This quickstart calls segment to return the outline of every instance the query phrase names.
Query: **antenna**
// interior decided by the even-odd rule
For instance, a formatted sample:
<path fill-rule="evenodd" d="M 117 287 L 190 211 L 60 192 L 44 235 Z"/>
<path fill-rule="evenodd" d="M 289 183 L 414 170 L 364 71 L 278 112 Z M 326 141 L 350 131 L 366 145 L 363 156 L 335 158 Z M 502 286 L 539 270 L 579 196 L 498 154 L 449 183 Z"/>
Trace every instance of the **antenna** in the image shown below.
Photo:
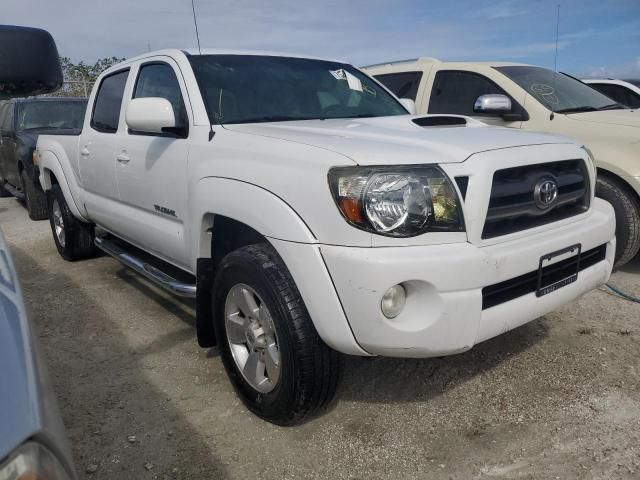
<path fill-rule="evenodd" d="M 557 68 L 558 50 L 559 34 L 560 12 L 560 4 L 558 4 L 557 7 L 557 21 L 556 30 L 555 51 L 554 66 L 554 70 L 557 74 L 558 69 Z"/>
<path fill-rule="evenodd" d="M 554 74 L 555 72 L 553 84 L 554 94 L 556 89 L 556 77 L 558 74 L 558 69 L 557 65 L 558 57 L 559 32 L 560 14 L 560 3 L 557 6 L 557 12 L 556 35 L 555 43 L 554 66 Z M 552 102 L 551 107 L 551 111 L 550 120 L 553 120 L 555 116 L 554 108 L 554 104 Z"/>
<path fill-rule="evenodd" d="M 194 0 L 191 0 L 193 16 L 195 28 L 196 37 L 197 41 L 198 49 L 199 54 L 201 55 L 201 51 L 198 27 L 196 15 L 194 3 Z"/>

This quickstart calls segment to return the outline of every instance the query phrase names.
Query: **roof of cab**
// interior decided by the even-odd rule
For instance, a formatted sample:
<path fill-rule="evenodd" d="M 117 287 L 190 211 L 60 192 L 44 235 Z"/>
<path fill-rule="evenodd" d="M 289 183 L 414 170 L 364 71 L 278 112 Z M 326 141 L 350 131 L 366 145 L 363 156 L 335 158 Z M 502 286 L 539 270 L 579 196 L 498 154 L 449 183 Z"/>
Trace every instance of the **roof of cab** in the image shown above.
<path fill-rule="evenodd" d="M 265 56 L 300 58 L 315 60 L 321 60 L 349 64 L 346 61 L 333 59 L 324 58 L 288 52 L 267 51 L 234 49 L 213 49 L 207 48 L 200 51 L 197 49 L 167 49 L 148 52 L 128 59 L 109 68 L 106 72 L 116 70 L 137 61 L 143 60 L 150 57 L 163 56 L 175 57 L 184 56 L 213 55 L 242 55 Z"/>
<path fill-rule="evenodd" d="M 465 61 L 444 61 L 430 57 L 420 57 L 411 59 L 392 61 L 369 65 L 362 67 L 364 69 L 376 69 L 386 67 L 397 67 L 415 65 L 427 65 L 435 63 L 449 65 L 455 65 L 463 67 L 469 67 L 481 65 L 491 67 L 514 66 L 530 66 L 522 63 L 508 62 L 486 61 L 471 62 Z"/>

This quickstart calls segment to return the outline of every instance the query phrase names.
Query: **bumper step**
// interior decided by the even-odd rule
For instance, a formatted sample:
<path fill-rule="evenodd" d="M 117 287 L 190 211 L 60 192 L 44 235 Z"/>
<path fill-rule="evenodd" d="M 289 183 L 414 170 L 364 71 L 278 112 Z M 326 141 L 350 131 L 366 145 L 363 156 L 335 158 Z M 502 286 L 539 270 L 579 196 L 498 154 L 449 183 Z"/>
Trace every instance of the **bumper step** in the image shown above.
<path fill-rule="evenodd" d="M 126 244 L 108 235 L 104 235 L 95 237 L 95 245 L 101 250 L 135 271 L 156 285 L 173 294 L 181 297 L 196 298 L 196 284 L 187 282 L 177 278 L 175 274 L 169 272 L 175 268 L 160 261 L 143 252 L 138 253 L 138 249 L 134 247 L 128 248 Z"/>

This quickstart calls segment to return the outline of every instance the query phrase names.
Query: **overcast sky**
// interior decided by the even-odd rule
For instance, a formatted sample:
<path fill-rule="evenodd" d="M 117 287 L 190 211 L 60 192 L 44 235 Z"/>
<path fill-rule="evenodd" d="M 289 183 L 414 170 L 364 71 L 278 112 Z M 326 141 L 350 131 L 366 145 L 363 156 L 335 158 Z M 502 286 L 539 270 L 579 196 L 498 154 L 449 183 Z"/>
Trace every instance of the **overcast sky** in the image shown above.
<path fill-rule="evenodd" d="M 218 48 L 242 48 L 286 51 L 347 60 L 357 65 L 422 56 L 453 60 L 510 60 L 554 67 L 557 4 L 561 4 L 558 69 L 578 75 L 640 76 L 640 0 L 312 0 L 195 0 L 202 46 Z M 1 22 L 42 27 L 54 34 L 61 55 L 89 62 L 108 56 L 128 57 L 152 49 L 172 47 L 189 48 L 196 45 L 190 0 L 3 0 Z"/>

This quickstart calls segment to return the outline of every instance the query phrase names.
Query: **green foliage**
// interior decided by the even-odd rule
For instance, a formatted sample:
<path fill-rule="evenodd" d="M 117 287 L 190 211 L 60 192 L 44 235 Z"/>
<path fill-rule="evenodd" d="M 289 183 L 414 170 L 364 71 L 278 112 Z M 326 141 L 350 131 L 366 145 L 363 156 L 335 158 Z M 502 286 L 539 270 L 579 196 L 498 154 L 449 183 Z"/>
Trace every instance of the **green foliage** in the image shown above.
<path fill-rule="evenodd" d="M 61 64 L 65 82 L 62 88 L 53 94 L 53 96 L 68 96 L 81 97 L 88 96 L 98 76 L 105 70 L 113 65 L 123 61 L 125 58 L 110 57 L 99 59 L 93 64 L 88 64 L 82 61 L 76 64 L 68 57 L 60 57 Z"/>

